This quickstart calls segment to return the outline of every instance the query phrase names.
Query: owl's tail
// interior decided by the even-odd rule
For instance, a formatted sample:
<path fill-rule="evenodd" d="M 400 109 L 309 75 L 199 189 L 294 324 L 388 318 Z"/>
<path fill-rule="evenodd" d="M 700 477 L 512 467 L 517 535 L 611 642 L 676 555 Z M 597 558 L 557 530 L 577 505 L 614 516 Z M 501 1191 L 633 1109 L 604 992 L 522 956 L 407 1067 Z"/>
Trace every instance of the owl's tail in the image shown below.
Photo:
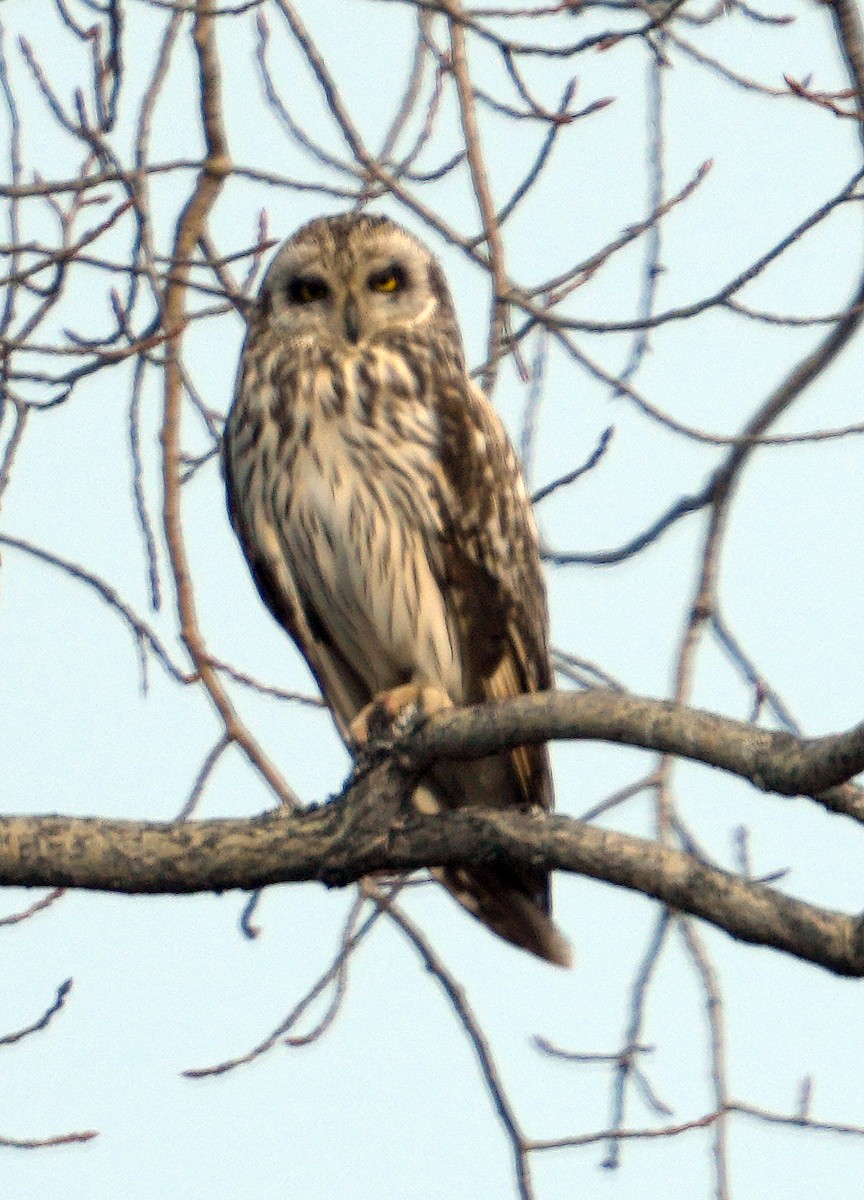
<path fill-rule="evenodd" d="M 506 867 L 434 868 L 431 873 L 471 915 L 504 940 L 555 965 L 567 968 L 573 964 L 572 948 L 551 918 L 548 872 L 528 868 Z M 470 762 L 443 761 L 436 764 L 411 795 L 414 809 L 426 815 L 468 807 L 514 808 L 527 811 L 525 791 L 509 751 Z M 447 694 L 440 689 L 407 684 L 380 694 L 348 723 L 350 744 L 364 746 L 381 726 L 385 731 L 391 727 L 399 711 L 409 712 L 409 705 L 425 716 L 454 706 Z M 549 795 L 548 766 L 544 747 L 536 773 L 541 779 L 540 794 Z"/>
<path fill-rule="evenodd" d="M 573 962 L 572 947 L 551 918 L 549 876 L 547 872 L 517 867 L 480 867 L 476 868 L 436 868 L 432 872 L 464 909 L 495 933 L 510 943 L 560 967 L 570 967 Z M 411 798 L 419 812 L 430 814 L 449 808 L 461 808 L 496 799 L 499 807 L 514 794 L 509 755 L 498 755 L 468 763 L 454 762 L 438 763 L 424 782 L 419 785 Z"/>
<path fill-rule="evenodd" d="M 513 872 L 491 869 L 466 870 L 461 868 L 453 870 L 436 869 L 432 872 L 461 905 L 488 928 L 510 943 L 560 967 L 569 968 L 573 962 L 573 953 L 570 944 L 554 923 L 549 913 L 548 880 L 545 876 L 520 876 Z"/>

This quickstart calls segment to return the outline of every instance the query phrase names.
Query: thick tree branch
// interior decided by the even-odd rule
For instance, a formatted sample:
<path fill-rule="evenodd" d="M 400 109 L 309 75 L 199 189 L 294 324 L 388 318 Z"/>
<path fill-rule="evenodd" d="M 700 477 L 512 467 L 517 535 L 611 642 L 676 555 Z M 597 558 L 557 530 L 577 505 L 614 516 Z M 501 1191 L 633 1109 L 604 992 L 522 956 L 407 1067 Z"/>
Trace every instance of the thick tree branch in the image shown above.
<path fill-rule="evenodd" d="M 718 767 L 748 780 L 761 790 L 786 795 L 811 795 L 833 809 L 864 820 L 864 799 L 845 805 L 827 792 L 864 770 L 864 722 L 839 735 L 816 738 L 799 738 L 785 731 L 775 731 L 671 702 L 624 695 L 616 691 L 597 689 L 582 693 L 552 692 L 520 697 L 502 703 L 479 705 L 437 715 L 406 741 L 407 763 L 421 767 L 441 758 L 474 758 L 515 745 L 562 739 L 601 740 L 669 753 Z"/>
<path fill-rule="evenodd" d="M 841 974 L 864 976 L 864 928 L 858 918 L 794 900 L 771 888 L 708 865 L 692 855 L 635 837 L 592 827 L 565 816 L 465 810 L 430 818 L 416 814 L 404 803 L 418 775 L 434 758 L 476 756 L 507 745 L 549 737 L 601 738 L 676 753 L 729 769 L 765 788 L 790 794 L 844 779 L 861 768 L 864 745 L 862 730 L 808 741 L 677 706 L 599 691 L 583 694 L 553 693 L 436 716 L 376 765 L 362 771 L 339 800 L 298 814 L 270 813 L 256 819 L 166 823 L 51 817 L 11 817 L 0 820 L 0 885 L 75 887 L 129 893 L 183 893 L 258 888 L 276 883 L 318 880 L 337 887 L 377 872 L 404 872 L 423 867 L 516 862 L 582 874 L 641 892 L 711 922 L 740 940 L 771 946 Z"/>
<path fill-rule="evenodd" d="M 495 864 L 516 861 L 577 873 L 638 891 L 709 921 L 743 941 L 770 946 L 844 975 L 864 976 L 864 928 L 858 918 L 792 899 L 771 888 L 704 864 L 692 856 L 640 838 L 587 826 L 565 816 L 463 810 L 432 818 L 404 811 L 405 776 L 391 759 L 368 772 L 340 801 L 299 814 L 275 813 L 252 820 L 215 820 L 177 824 L 56 817 L 12 817 L 0 819 L 0 884 L 73 887 L 129 893 L 170 894 L 257 888 L 276 883 L 316 880 L 340 887 L 373 872 L 402 872 L 426 866 Z"/>

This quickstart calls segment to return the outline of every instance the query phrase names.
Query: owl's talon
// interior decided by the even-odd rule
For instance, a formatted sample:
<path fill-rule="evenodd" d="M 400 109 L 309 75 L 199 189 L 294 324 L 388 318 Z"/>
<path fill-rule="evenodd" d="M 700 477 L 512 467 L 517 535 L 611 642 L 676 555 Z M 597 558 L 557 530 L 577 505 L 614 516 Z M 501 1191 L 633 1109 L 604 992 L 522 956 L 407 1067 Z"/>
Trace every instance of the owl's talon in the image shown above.
<path fill-rule="evenodd" d="M 450 698 L 441 688 L 411 684 L 407 684 L 378 694 L 354 719 L 349 727 L 349 746 L 356 755 L 370 755 L 377 757 L 391 753 L 398 742 L 419 727 L 433 714 L 454 707 Z"/>
<path fill-rule="evenodd" d="M 401 741 L 436 713 L 454 706 L 445 691 L 435 687 L 407 684 L 381 693 L 362 709 L 349 726 L 348 745 L 354 757 L 354 767 L 351 777 L 353 782 L 383 759 L 390 756 Z"/>

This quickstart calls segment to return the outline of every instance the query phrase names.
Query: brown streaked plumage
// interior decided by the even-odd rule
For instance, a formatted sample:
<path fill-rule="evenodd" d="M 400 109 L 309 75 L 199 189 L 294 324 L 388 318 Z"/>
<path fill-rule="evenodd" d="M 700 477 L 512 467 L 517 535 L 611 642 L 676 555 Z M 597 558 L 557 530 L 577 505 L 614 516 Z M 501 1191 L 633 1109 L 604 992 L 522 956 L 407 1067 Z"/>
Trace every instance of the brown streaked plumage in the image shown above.
<path fill-rule="evenodd" d="M 433 691 L 443 703 L 462 705 L 551 688 L 546 600 L 530 503 L 512 446 L 487 398 L 468 378 L 453 306 L 439 264 L 419 241 L 387 218 L 355 214 L 313 220 L 282 245 L 268 270 L 251 320 L 223 445 L 229 512 L 260 594 L 305 655 L 346 741 L 361 728 L 369 704 Z M 571 949 L 550 918 L 548 876 L 535 870 L 485 869 L 435 872 L 459 902 L 497 934 L 551 962 L 568 965 Z M 532 745 L 475 762 L 438 764 L 414 794 L 421 811 L 466 806 L 548 811 L 553 803 L 547 748 Z"/>

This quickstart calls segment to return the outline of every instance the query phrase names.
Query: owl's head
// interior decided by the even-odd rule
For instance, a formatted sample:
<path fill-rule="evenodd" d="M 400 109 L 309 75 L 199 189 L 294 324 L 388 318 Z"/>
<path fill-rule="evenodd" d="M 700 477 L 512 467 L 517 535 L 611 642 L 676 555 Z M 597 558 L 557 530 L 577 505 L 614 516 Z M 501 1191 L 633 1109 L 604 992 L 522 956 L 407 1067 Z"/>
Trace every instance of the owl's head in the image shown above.
<path fill-rule="evenodd" d="M 258 309 L 271 331 L 290 340 L 312 339 L 328 348 L 342 351 L 408 331 L 442 334 L 457 346 L 460 342 L 452 301 L 440 266 L 427 248 L 398 224 L 380 215 L 346 214 L 319 218 L 302 227 L 280 247 L 263 280 Z"/>

